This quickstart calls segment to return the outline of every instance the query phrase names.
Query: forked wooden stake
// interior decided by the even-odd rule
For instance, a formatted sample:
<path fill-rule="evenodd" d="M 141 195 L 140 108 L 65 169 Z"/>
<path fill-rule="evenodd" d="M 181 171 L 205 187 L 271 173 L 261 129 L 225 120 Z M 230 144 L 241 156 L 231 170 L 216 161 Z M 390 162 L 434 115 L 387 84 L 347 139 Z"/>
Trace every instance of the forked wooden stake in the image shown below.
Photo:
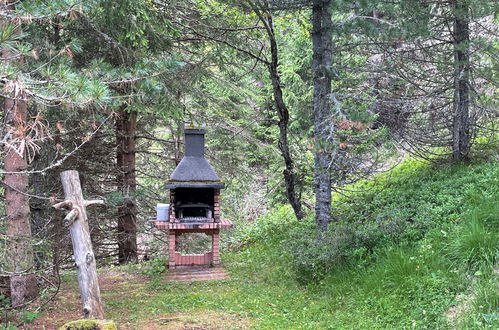
<path fill-rule="evenodd" d="M 85 318 L 104 319 L 104 313 L 101 300 L 97 274 L 96 269 L 96 264 L 91 242 L 86 211 L 86 206 L 97 204 L 104 204 L 103 200 L 92 200 L 86 201 L 83 198 L 78 172 L 73 170 L 61 172 L 61 179 L 65 196 L 65 201 L 52 206 L 57 209 L 65 209 L 70 211 L 64 219 L 64 224 L 69 227 L 72 240 L 73 249 L 75 262 L 77 267 L 77 274 L 82 302 L 83 308 L 83 314 Z"/>

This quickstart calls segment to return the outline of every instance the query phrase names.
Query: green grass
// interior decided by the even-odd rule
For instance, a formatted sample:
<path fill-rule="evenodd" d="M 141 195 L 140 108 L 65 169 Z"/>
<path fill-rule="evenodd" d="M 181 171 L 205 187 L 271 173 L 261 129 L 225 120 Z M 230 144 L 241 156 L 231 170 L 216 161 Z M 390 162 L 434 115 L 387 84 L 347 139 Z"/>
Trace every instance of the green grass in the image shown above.
<path fill-rule="evenodd" d="M 142 273 L 151 277 L 149 283 L 128 285 L 126 292 L 103 292 L 107 317 L 139 329 L 149 322 L 162 322 L 180 327 L 201 327 L 279 329 L 478 329 L 499 328 L 499 230 L 499 167 L 496 161 L 438 169 L 412 162 L 401 165 L 391 176 L 382 178 L 376 183 L 362 183 L 368 190 L 353 194 L 350 200 L 336 200 L 341 217 L 323 243 L 316 244 L 313 221 L 297 222 L 289 207 L 279 208 L 236 232 L 226 244 L 239 249 L 222 254 L 223 263 L 231 276 L 230 280 L 171 284 L 167 282 L 161 272 L 163 262 L 150 262 Z"/>

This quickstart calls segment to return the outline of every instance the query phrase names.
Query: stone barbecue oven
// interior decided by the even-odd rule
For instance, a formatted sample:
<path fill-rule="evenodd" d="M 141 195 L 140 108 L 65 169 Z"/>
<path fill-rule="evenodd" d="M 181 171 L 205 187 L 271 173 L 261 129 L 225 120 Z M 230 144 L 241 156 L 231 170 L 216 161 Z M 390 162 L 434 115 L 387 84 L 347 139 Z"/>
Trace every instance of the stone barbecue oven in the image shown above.
<path fill-rule="evenodd" d="M 220 190 L 224 188 L 224 184 L 204 156 L 204 141 L 205 129 L 189 128 L 184 129 L 185 137 L 185 155 L 173 172 L 165 187 L 170 190 L 170 202 L 166 219 L 161 219 L 167 221 L 155 221 L 156 228 L 167 230 L 169 237 L 169 245 L 168 252 L 170 269 L 177 266 L 200 265 L 216 265 L 220 264 L 219 245 L 219 237 L 220 229 L 234 227 L 230 220 L 220 218 Z M 204 233 L 212 237 L 212 249 L 203 254 L 195 255 L 183 255 L 176 251 L 175 246 L 176 237 L 186 233 Z"/>

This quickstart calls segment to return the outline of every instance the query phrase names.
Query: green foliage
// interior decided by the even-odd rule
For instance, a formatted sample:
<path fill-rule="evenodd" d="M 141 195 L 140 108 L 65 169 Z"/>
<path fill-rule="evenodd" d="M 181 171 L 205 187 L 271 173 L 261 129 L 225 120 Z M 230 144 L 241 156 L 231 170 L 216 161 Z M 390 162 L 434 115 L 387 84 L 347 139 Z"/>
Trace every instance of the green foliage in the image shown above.
<path fill-rule="evenodd" d="M 27 310 L 23 311 L 19 318 L 22 323 L 27 324 L 31 323 L 37 319 L 42 315 L 40 312 L 33 312 Z"/>
<path fill-rule="evenodd" d="M 11 302 L 9 297 L 6 296 L 2 294 L 0 294 L 0 309 L 7 307 L 10 307 Z"/>
<path fill-rule="evenodd" d="M 452 257 L 456 260 L 464 261 L 467 267 L 471 269 L 477 269 L 483 264 L 494 265 L 499 255 L 499 236 L 497 231 L 491 231 L 486 229 L 482 222 L 476 219 L 472 219 L 469 223 L 465 224 L 462 228 L 453 235 L 449 250 Z"/>
<path fill-rule="evenodd" d="M 493 273 L 478 277 L 478 282 L 474 285 L 477 287 L 476 291 L 470 297 L 468 304 L 468 308 L 460 320 L 459 327 L 463 329 L 495 329 L 499 327 L 499 275 L 496 269 Z"/>
<path fill-rule="evenodd" d="M 372 182 L 362 182 L 351 188 L 354 192 L 345 197 L 335 197 L 337 221 L 331 224 L 327 233 L 320 240 L 311 216 L 298 223 L 293 217 L 289 207 L 277 208 L 245 227 L 233 238 L 235 246 L 264 241 L 268 244 L 284 244 L 292 256 L 293 268 L 300 280 L 316 282 L 334 269 L 351 264 L 367 266 L 375 259 L 383 249 L 394 244 L 408 246 L 424 238 L 428 234 L 437 232 L 451 240 L 443 249 L 456 260 L 466 260 L 467 267 L 474 268 L 481 262 L 494 263 L 498 255 L 497 208 L 499 167 L 495 161 L 471 166 L 454 166 L 435 171 L 433 167 L 408 159 L 389 174 L 380 175 Z M 412 264 L 403 264 L 411 260 L 399 252 L 389 252 L 389 258 L 401 272 L 407 267 L 414 268 Z M 463 224 L 452 231 L 447 225 Z"/>
<path fill-rule="evenodd" d="M 294 214 L 290 205 L 283 205 L 274 209 L 263 215 L 251 223 L 243 227 L 235 233 L 232 238 L 235 245 L 245 245 L 257 242 L 264 241 L 273 244 L 278 244 L 284 240 L 285 240 L 290 229 L 300 225 Z"/>
<path fill-rule="evenodd" d="M 5 330 L 18 330 L 19 328 L 10 322 L 6 322 L 8 323 L 3 324 L 5 323 L 0 323 L 0 326 L 2 326 L 2 329 Z"/>
<path fill-rule="evenodd" d="M 141 273 L 146 276 L 153 278 L 158 276 L 165 272 L 166 270 L 167 261 L 163 258 L 156 258 L 151 261 L 147 262 L 144 269 L 143 269 Z"/>
<path fill-rule="evenodd" d="M 374 230 L 366 238 L 373 237 L 364 244 L 362 239 L 359 243 L 371 250 L 375 247 L 368 243 L 380 246 L 387 242 L 400 243 L 417 241 L 423 237 L 428 230 L 455 223 L 467 223 L 464 219 L 480 217 L 480 208 L 476 208 L 477 203 L 484 207 L 482 214 L 496 214 L 493 206 L 485 209 L 485 205 L 494 205 L 499 192 L 497 186 L 498 167 L 496 162 L 478 164 L 470 167 L 462 166 L 456 166 L 436 171 L 431 167 L 411 161 L 402 164 L 390 174 L 376 183 L 364 183 L 360 185 L 366 191 L 359 194 L 353 194 L 352 204 L 340 204 L 340 219 L 349 223 L 356 223 L 356 228 L 374 226 Z M 473 251 L 472 243 L 478 237 L 469 234 L 463 235 L 456 234 L 461 238 L 460 249 L 466 249 L 466 243 Z M 488 245 L 484 248 L 490 250 L 490 245 L 493 240 L 491 234 L 482 237 Z M 477 221 L 472 221 L 468 226 L 480 231 Z M 359 203 L 362 199 L 370 201 L 370 203 Z M 490 219 L 483 218 L 484 222 L 491 224 Z M 358 224 L 358 218 L 364 219 Z"/>
<path fill-rule="evenodd" d="M 472 326 L 478 326 L 488 328 L 499 328 L 499 277 L 496 270 L 493 275 L 481 281 L 482 282 L 478 290 L 476 298 L 473 303 L 473 313 L 471 313 L 468 323 L 472 323 Z"/>
<path fill-rule="evenodd" d="M 97 17 L 101 22 L 102 29 L 127 48 L 133 49 L 140 52 L 163 50 L 169 46 L 169 37 L 174 36 L 176 32 L 169 21 L 165 19 L 166 15 L 160 15 L 157 7 L 152 1 L 144 0 L 136 1 L 132 0 L 118 1 L 120 2 L 96 0 L 97 1 L 87 1 L 85 4 L 92 16 Z"/>
<path fill-rule="evenodd" d="M 498 167 L 496 161 L 484 163 L 437 168 L 410 160 L 403 163 L 390 173 L 378 176 L 375 181 L 358 183 L 346 197 L 335 196 L 335 204 L 339 213 L 338 220 L 323 237 L 319 235 L 311 218 L 280 228 L 284 232 L 277 236 L 270 224 L 279 223 L 272 212 L 258 222 L 247 230 L 255 233 L 255 239 L 245 238 L 248 243 L 239 256 L 249 261 L 254 272 L 258 271 L 252 260 L 265 264 L 264 254 L 271 258 L 279 253 L 279 265 L 274 265 L 302 283 L 308 283 L 311 290 L 322 295 L 333 305 L 340 304 L 340 311 L 335 313 L 335 324 L 340 328 L 350 328 L 349 319 L 364 320 L 363 327 L 400 328 L 415 327 L 424 328 L 447 328 L 451 319 L 446 316 L 458 295 L 471 289 L 477 293 L 472 299 L 470 312 L 464 308 L 453 321 L 465 327 L 494 327 L 497 323 L 497 282 L 498 230 Z M 260 232 L 265 228 L 271 232 L 267 234 Z"/>
<path fill-rule="evenodd" d="M 101 320 L 89 319 L 85 319 L 81 320 L 77 320 L 69 322 L 60 327 L 59 330 L 92 330 L 96 329 L 105 330 L 116 330 L 117 328 L 116 324 L 112 321 Z"/>

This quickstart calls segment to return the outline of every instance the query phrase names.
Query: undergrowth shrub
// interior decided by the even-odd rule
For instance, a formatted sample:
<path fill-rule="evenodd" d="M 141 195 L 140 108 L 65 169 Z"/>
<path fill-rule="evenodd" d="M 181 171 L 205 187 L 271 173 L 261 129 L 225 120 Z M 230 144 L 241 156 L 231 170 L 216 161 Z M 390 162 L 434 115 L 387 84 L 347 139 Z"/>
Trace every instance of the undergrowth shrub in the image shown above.
<path fill-rule="evenodd" d="M 386 243 L 391 240 L 390 235 L 399 230 L 394 226 L 388 226 L 378 223 L 364 225 L 357 223 L 353 225 L 343 221 L 330 224 L 328 231 L 318 239 L 319 233 L 312 218 L 307 219 L 308 226 L 303 225 L 298 227 L 293 228 L 285 244 L 292 256 L 293 267 L 299 280 L 303 282 L 316 281 L 320 280 L 328 273 L 335 268 L 340 267 L 352 261 L 358 264 L 368 264 L 372 253 L 375 247 Z"/>
<path fill-rule="evenodd" d="M 451 254 L 458 256 L 461 261 L 464 256 L 469 267 L 475 267 L 481 262 L 495 263 L 497 259 L 498 226 L 499 167 L 497 162 L 478 164 L 469 166 L 459 165 L 439 169 L 411 160 L 407 160 L 389 174 L 382 174 L 373 181 L 359 183 L 347 197 L 336 197 L 332 209 L 338 220 L 330 224 L 327 233 L 318 241 L 318 233 L 311 217 L 303 221 L 309 226 L 302 223 L 289 232 L 289 238 L 286 242 L 286 249 L 290 251 L 298 279 L 305 282 L 319 280 L 332 270 L 348 263 L 366 267 L 378 256 L 375 252 L 394 245 L 410 245 L 423 239 L 428 231 L 433 229 L 453 227 L 462 229 L 449 238 Z M 404 265 L 412 268 L 410 261 L 391 255 L 390 260 L 402 270 Z M 470 222 L 462 228 L 458 225 Z"/>
<path fill-rule="evenodd" d="M 234 248 L 258 243 L 277 249 L 284 258 L 279 258 L 280 262 L 290 262 L 290 267 L 301 282 L 318 282 L 333 270 L 348 265 L 366 270 L 376 259 L 383 258 L 402 279 L 409 270 L 415 271 L 414 259 L 403 254 L 405 250 L 389 250 L 395 246 L 412 248 L 429 233 L 442 251 L 451 259 L 465 261 L 468 268 L 478 268 L 481 262 L 495 263 L 497 259 L 497 235 L 499 207 L 499 170 L 498 161 L 467 166 L 459 165 L 438 169 L 409 159 L 387 174 L 383 174 L 368 182 L 362 182 L 355 186 L 347 197 L 334 196 L 333 211 L 336 221 L 330 224 L 326 233 L 319 236 L 312 213 L 299 222 L 295 217 L 290 206 L 276 207 L 257 220 L 238 229 L 229 244 Z"/>
<path fill-rule="evenodd" d="M 152 278 L 160 275 L 167 270 L 166 269 L 167 260 L 163 258 L 156 258 L 152 260 L 144 263 L 140 266 L 144 266 L 141 271 L 142 275 Z"/>
<path fill-rule="evenodd" d="M 469 271 L 476 271 L 480 269 L 491 269 L 496 265 L 499 260 L 499 194 L 480 195 L 476 194 L 470 200 L 472 207 L 462 214 L 463 224 L 455 229 L 451 236 L 446 249 L 449 256 L 455 263 L 462 266 Z"/>
<path fill-rule="evenodd" d="M 260 242 L 272 245 L 277 244 L 287 237 L 289 230 L 299 225 L 299 224 L 290 205 L 281 205 L 281 206 L 277 206 L 258 218 L 254 221 L 243 226 L 238 227 L 236 232 L 232 236 L 229 243 L 230 247 L 235 248 L 245 246 L 256 242 Z"/>

